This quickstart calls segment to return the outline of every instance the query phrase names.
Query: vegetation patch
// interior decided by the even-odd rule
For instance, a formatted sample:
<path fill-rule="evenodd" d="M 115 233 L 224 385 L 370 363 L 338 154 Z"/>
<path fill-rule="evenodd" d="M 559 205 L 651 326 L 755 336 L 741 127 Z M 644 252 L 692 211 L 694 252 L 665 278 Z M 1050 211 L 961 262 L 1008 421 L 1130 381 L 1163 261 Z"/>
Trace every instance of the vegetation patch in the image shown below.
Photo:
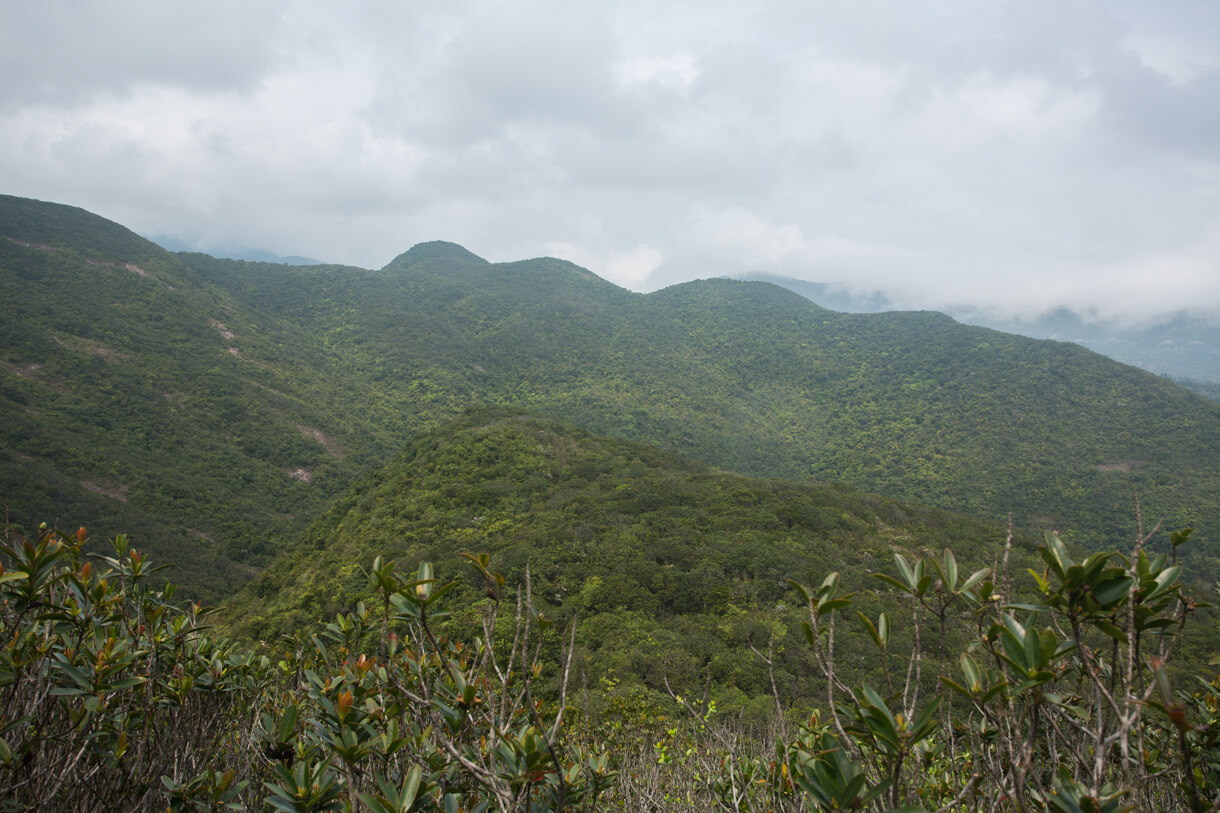
<path fill-rule="evenodd" d="M 586 678 L 577 679 L 578 621 L 555 622 L 537 604 L 530 568 L 515 586 L 494 570 L 486 553 L 462 557 L 485 596 L 469 606 L 454 602 L 457 586 L 426 562 L 410 573 L 379 557 L 358 572 L 372 599 L 322 626 L 271 642 L 246 645 L 215 637 L 199 604 L 176 604 L 172 587 L 153 588 L 155 568 L 120 535 L 105 555 L 89 557 L 84 527 L 70 538 L 44 526 L 30 536 L 8 529 L 0 548 L 0 688 L 6 702 L 0 735 L 0 794 L 14 809 L 97 810 L 461 811 L 719 810 L 782 813 L 811 810 L 914 811 L 989 809 L 1027 811 L 1214 810 L 1220 801 L 1220 679 L 1210 670 L 1197 682 L 1173 680 L 1167 667 L 1180 634 L 1202 605 L 1184 591 L 1175 557 L 1190 531 L 1171 535 L 1172 554 L 1149 555 L 1143 535 L 1129 557 L 1106 551 L 1077 560 L 1057 536 L 1047 535 L 1031 591 L 1014 586 L 1008 539 L 996 569 L 963 570 L 950 550 L 933 557 L 894 556 L 894 568 L 874 578 L 883 606 L 874 609 L 866 592 L 846 590 L 839 573 L 829 573 L 814 587 L 792 582 L 804 620 L 801 640 L 742 641 L 772 685 L 769 736 L 744 727 L 708 694 L 675 689 L 665 674 L 666 700 L 646 701 L 604 675 L 597 682 L 613 701 L 599 709 L 588 704 Z M 824 682 L 819 697 L 796 699 L 776 679 L 777 656 L 784 646 L 805 648 Z M 880 671 L 876 680 L 850 681 L 841 665 L 855 653 L 839 639 L 848 624 L 862 630 Z M 467 636 L 444 633 L 465 625 Z"/>

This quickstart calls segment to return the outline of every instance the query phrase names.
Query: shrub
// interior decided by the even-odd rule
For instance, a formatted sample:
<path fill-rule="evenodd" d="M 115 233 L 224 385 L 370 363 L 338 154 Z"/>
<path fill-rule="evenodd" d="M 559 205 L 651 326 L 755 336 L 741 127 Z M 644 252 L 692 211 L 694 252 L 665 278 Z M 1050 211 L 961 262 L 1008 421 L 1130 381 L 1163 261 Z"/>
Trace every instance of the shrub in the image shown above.
<path fill-rule="evenodd" d="M 72 539 L 44 526 L 33 539 L 6 531 L 0 580 L 0 698 L 4 711 L 0 740 L 0 796 L 8 809 L 81 810 L 153 810 L 162 801 L 172 810 L 224 810 L 266 806 L 279 811 L 368 810 L 373 811 L 592 810 L 612 779 L 607 758 L 561 743 L 568 660 L 563 661 L 559 699 L 548 716 L 530 688 L 544 668 L 537 656 L 546 619 L 534 612 L 528 581 L 506 626 L 499 618 L 499 601 L 489 603 L 481 637 L 469 646 L 435 636 L 432 626 L 445 615 L 438 602 L 446 591 L 426 564 L 409 580 L 378 559 L 370 573 L 382 599 L 378 615 L 364 607 L 339 616 L 319 633 L 254 650 L 208 636 L 201 607 L 174 605 L 172 587 L 154 591 L 147 585 L 154 570 L 123 536 L 113 540 L 114 556 L 86 558 L 84 528 Z M 470 559 L 498 596 L 504 586 L 480 556 Z M 376 653 L 360 651 L 363 641 L 379 641 Z"/>
<path fill-rule="evenodd" d="M 437 634 L 450 584 L 441 584 L 428 563 L 408 577 L 378 558 L 367 573 L 377 598 L 313 632 L 250 648 L 212 635 L 204 607 L 175 603 L 172 586 L 153 588 L 154 567 L 120 535 L 105 556 L 86 555 L 85 529 L 70 537 L 43 526 L 31 537 L 6 529 L 0 558 L 0 808 L 58 810 L 186 810 L 551 811 L 719 809 L 737 811 L 863 810 L 1220 810 L 1220 679 L 1203 681 L 1193 693 L 1172 689 L 1170 667 L 1181 631 L 1200 606 L 1184 591 L 1175 553 L 1191 531 L 1171 535 L 1171 553 L 1149 554 L 1143 537 L 1129 557 L 1103 551 L 1077 562 L 1056 534 L 1047 535 L 1031 596 L 1013 590 L 1005 552 L 993 567 L 963 574 L 952 552 L 913 561 L 895 554 L 896 575 L 878 574 L 894 601 L 876 617 L 855 613 L 879 657 L 876 685 L 845 686 L 836 663 L 836 627 L 856 601 L 833 572 L 815 589 L 797 585 L 808 610 L 805 634 L 825 683 L 824 707 L 793 726 L 793 714 L 775 688 L 773 650 L 754 652 L 771 673 L 776 708 L 774 737 L 764 738 L 718 719 L 714 702 L 671 695 L 684 723 L 661 714 L 640 713 L 642 733 L 585 720 L 580 733 L 565 726 L 567 689 L 576 625 L 558 631 L 534 608 L 529 573 L 513 599 L 484 554 L 465 556 L 486 588 L 480 632 L 464 643 Z M 535 697 L 534 683 L 549 669 L 547 698 Z M 558 662 L 543 663 L 543 649 L 561 652 Z"/>
<path fill-rule="evenodd" d="M 1172 554 L 1149 554 L 1144 536 L 1129 557 L 1103 551 L 1076 562 L 1058 536 L 1050 532 L 1039 550 L 1046 569 L 1032 573 L 1037 587 L 1032 598 L 1014 594 L 1007 569 L 1008 545 L 997 567 L 961 574 L 953 555 L 910 561 L 895 553 L 898 575 L 877 574 L 906 605 L 903 625 L 883 613 L 875 620 L 856 613 L 882 659 L 883 688 L 844 686 L 835 663 L 835 621 L 855 597 L 840 590 L 838 574 L 830 574 L 816 590 L 797 585 L 808 606 L 807 638 L 827 683 L 825 719 L 816 714 L 794 736 L 781 739 L 767 768 L 721 733 L 713 736 L 724 747 L 723 767 L 709 783 L 712 798 L 724 810 L 925 810 L 1022 810 L 1085 811 L 1220 809 L 1220 680 L 1204 681 L 1202 692 L 1172 691 L 1168 667 L 1181 630 L 1200 605 L 1185 594 L 1175 552 L 1190 536 L 1190 529 L 1171 535 Z M 952 653 L 946 642 L 962 631 L 967 644 Z M 940 691 L 931 691 L 922 672 L 934 668 Z M 892 629 L 908 631 L 900 646 Z"/>

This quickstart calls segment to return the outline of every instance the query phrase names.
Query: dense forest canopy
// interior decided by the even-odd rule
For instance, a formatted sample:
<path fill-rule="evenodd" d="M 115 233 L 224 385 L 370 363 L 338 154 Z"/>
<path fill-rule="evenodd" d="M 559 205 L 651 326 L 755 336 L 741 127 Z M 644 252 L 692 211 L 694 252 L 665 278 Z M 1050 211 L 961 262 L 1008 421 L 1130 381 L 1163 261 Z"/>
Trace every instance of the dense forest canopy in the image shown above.
<path fill-rule="evenodd" d="M 1069 540 L 1088 546 L 1134 535 L 1131 493 L 1171 527 L 1196 525 L 1201 572 L 1215 572 L 1214 528 L 1220 515 L 1220 406 L 1165 380 L 1072 346 L 969 327 L 935 313 L 839 314 L 771 285 L 708 279 L 638 296 L 555 259 L 491 264 L 450 243 L 421 244 L 378 271 L 332 266 L 291 267 L 168 253 L 117 225 L 71 207 L 0 197 L 0 411 L 4 412 L 0 487 L 20 523 L 58 516 L 94 524 L 99 534 L 126 530 L 162 558 L 177 561 L 186 590 L 217 599 L 253 576 L 341 494 L 414 437 L 481 405 L 516 406 L 608 435 L 655 445 L 745 475 L 831 482 L 997 520 L 1011 513 L 1019 528 L 1070 527 Z"/>
<path fill-rule="evenodd" d="M 962 552 L 964 568 L 989 566 L 999 556 L 1006 529 L 999 525 L 864 494 L 845 487 L 748 478 L 712 469 L 645 446 L 615 440 L 520 412 L 499 410 L 471 417 L 419 438 L 396 460 L 359 484 L 304 534 L 296 550 L 282 556 L 224 608 L 223 618 L 245 637 L 270 640 L 375 599 L 360 563 L 382 556 L 412 570 L 425 560 L 461 577 L 455 596 L 458 605 L 481 606 L 485 585 L 463 567 L 462 554 L 487 552 L 510 583 L 521 584 L 529 567 L 537 607 L 561 623 L 579 616 L 577 668 L 654 702 L 663 695 L 662 674 L 687 689 L 710 677 L 721 709 L 762 722 L 770 708 L 768 677 L 758 663 L 739 656 L 743 640 L 787 642 L 775 676 L 791 697 L 814 697 L 810 656 L 793 644 L 800 639 L 801 600 L 787 580 L 816 581 L 829 571 L 842 571 L 851 588 L 865 588 L 866 572 L 887 566 L 895 550 L 910 555 L 952 547 Z M 1032 564 L 1032 542 L 1021 539 L 1017 559 Z M 458 615 L 454 634 L 470 634 Z"/>

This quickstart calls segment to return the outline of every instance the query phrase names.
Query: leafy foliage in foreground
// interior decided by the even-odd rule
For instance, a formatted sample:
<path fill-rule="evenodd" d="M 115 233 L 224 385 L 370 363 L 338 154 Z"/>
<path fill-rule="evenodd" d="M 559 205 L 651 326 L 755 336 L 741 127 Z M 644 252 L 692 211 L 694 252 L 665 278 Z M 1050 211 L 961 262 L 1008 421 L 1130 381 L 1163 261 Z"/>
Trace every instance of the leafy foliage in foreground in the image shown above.
<path fill-rule="evenodd" d="M 470 647 L 437 636 L 432 627 L 446 615 L 437 602 L 447 592 L 425 564 L 413 578 L 402 578 L 389 563 L 375 562 L 370 573 L 382 599 L 378 614 L 368 610 L 340 617 L 320 634 L 270 648 L 249 649 L 208 636 L 199 606 L 177 607 L 166 593 L 148 589 L 148 562 L 120 537 L 97 567 L 82 554 L 84 528 L 72 540 L 44 527 L 30 540 L 9 533 L 2 548 L 5 568 L 0 576 L 0 699 L 4 703 L 0 745 L 0 808 L 76 811 L 149 810 L 164 802 L 172 810 L 271 809 L 281 811 L 369 810 L 376 811 L 592 810 L 611 779 L 606 757 L 560 743 L 563 705 L 549 715 L 534 698 L 530 684 L 542 672 L 537 636 L 547 622 L 534 611 L 526 589 L 508 622 L 508 644 L 491 646 L 503 628 L 494 605 L 483 615 L 484 633 Z M 375 630 L 380 645 L 361 652 L 357 643 Z M 473 558 L 481 574 L 498 585 L 483 559 Z"/>
<path fill-rule="evenodd" d="M 1058 536 L 1050 532 L 1040 550 L 1045 570 L 1034 573 L 1038 599 L 1024 602 L 1012 589 L 1006 561 L 996 578 L 986 569 L 965 575 L 949 550 L 942 558 L 910 563 L 896 554 L 899 576 L 877 574 L 909 599 L 915 642 L 904 683 L 892 676 L 887 654 L 883 692 L 865 685 L 838 699 L 847 687 L 837 680 L 833 661 L 834 615 L 849 604 L 832 573 L 816 591 L 801 587 L 809 608 L 808 636 L 827 679 L 830 723 L 822 730 L 822 750 L 842 751 L 831 759 L 815 757 L 802 765 L 798 783 L 826 797 L 836 792 L 838 807 L 862 806 L 875 798 L 892 808 L 904 803 L 947 805 L 1006 802 L 1001 807 L 1071 811 L 1184 807 L 1198 811 L 1220 804 L 1220 751 L 1216 750 L 1215 684 L 1208 684 L 1206 697 L 1193 697 L 1172 693 L 1166 668 L 1178 631 L 1199 606 L 1182 593 L 1176 551 L 1191 533 L 1172 535 L 1173 554 L 1148 555 L 1141 537 L 1130 560 L 1110 551 L 1075 562 Z M 956 604 L 970 610 L 977 633 L 957 658 L 955 675 L 945 643 L 946 625 Z M 938 644 L 927 648 L 939 680 L 958 704 L 944 703 L 941 694 L 921 700 L 918 677 L 924 658 L 920 630 Z M 888 647 L 888 619 L 861 617 L 883 655 Z M 927 768 L 946 772 L 943 786 L 927 784 Z M 918 772 L 905 771 L 910 760 Z"/>
<path fill-rule="evenodd" d="M 1184 592 L 1176 552 L 1190 535 L 1190 530 L 1171 535 L 1172 554 L 1148 554 L 1145 536 L 1129 558 L 1109 550 L 1076 561 L 1057 535 L 1047 533 L 1033 599 L 1012 588 L 1006 554 L 998 570 L 961 571 L 953 553 L 913 560 L 895 554 L 896 574 L 876 574 L 906 606 L 893 614 L 854 614 L 885 661 L 881 683 L 847 685 L 836 659 L 837 626 L 861 596 L 844 590 L 836 572 L 815 588 L 800 586 L 808 614 L 806 637 L 826 682 L 825 705 L 788 734 L 782 721 L 770 755 L 731 725 L 711 725 L 707 708 L 674 696 L 693 722 L 684 740 L 665 743 L 666 753 L 683 748 L 681 775 L 703 777 L 704 796 L 683 794 L 672 771 L 636 793 L 636 799 L 665 800 L 667 809 L 702 809 L 713 803 L 724 811 L 870 810 L 875 811 L 1055 811 L 1059 813 L 1220 809 L 1220 677 L 1187 681 L 1189 691 L 1172 690 L 1168 669 L 1180 632 L 1203 607 Z M 953 628 L 964 626 L 970 633 L 962 645 L 947 645 Z M 930 691 L 920 672 L 936 670 L 936 690 Z M 772 652 L 758 656 L 770 666 Z"/>
<path fill-rule="evenodd" d="M 0 576 L 0 796 L 6 809 L 89 810 L 129 809 L 327 811 L 551 811 L 720 809 L 727 811 L 877 810 L 979 810 L 1100 811 L 1220 808 L 1220 678 L 1191 693 L 1172 690 L 1166 670 L 1176 633 L 1199 607 L 1183 593 L 1174 557 L 1137 550 L 1129 559 L 1107 551 L 1077 562 L 1053 534 L 1042 548 L 1037 600 L 1014 602 L 1005 558 L 1000 572 L 960 570 L 953 554 L 913 561 L 896 554 L 897 575 L 878 574 L 907 603 L 906 647 L 890 614 L 857 616 L 885 661 L 882 685 L 845 686 L 836 662 L 836 619 L 856 602 L 833 572 L 815 589 L 798 585 L 807 612 L 806 637 L 826 682 L 825 705 L 788 734 L 789 711 L 776 689 L 778 735 L 770 750 L 718 721 L 714 704 L 671 694 L 673 706 L 691 722 L 672 726 L 644 759 L 632 749 L 629 729 L 587 748 L 596 720 L 565 720 L 574 628 L 569 625 L 556 660 L 543 657 L 547 620 L 534 608 L 529 577 L 514 603 L 502 598 L 482 610 L 482 631 L 465 645 L 437 634 L 453 584 L 441 584 L 427 563 L 407 578 L 379 558 L 366 573 L 378 601 L 337 617 L 319 634 L 253 650 L 209 637 L 198 605 L 182 608 L 147 585 L 154 568 L 119 537 L 112 556 L 86 561 L 84 528 L 70 539 L 44 527 L 33 539 L 6 532 Z M 490 593 L 508 593 L 484 555 L 467 559 Z M 546 669 L 559 676 L 558 690 L 543 704 L 533 687 Z M 947 647 L 946 627 L 964 622 L 972 640 L 961 650 Z M 923 671 L 936 669 L 941 691 L 927 691 Z M 773 648 L 757 657 L 773 671 Z"/>

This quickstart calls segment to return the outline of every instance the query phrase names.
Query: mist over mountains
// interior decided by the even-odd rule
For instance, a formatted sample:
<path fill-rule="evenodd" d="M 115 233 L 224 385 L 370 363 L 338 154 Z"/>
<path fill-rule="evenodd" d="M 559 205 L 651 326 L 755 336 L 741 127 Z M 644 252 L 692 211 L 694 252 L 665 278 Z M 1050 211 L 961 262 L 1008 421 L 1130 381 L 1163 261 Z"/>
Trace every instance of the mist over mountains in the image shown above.
<path fill-rule="evenodd" d="M 1083 315 L 1067 307 L 1027 315 L 977 307 L 960 306 L 944 308 L 944 312 L 961 322 L 1031 337 L 1075 343 L 1122 362 L 1177 379 L 1188 386 L 1200 382 L 1220 383 L 1220 315 L 1180 312 L 1127 322 L 1116 318 Z M 747 273 L 734 278 L 770 282 L 792 290 L 829 309 L 851 313 L 876 313 L 901 309 L 885 292 L 860 293 L 839 284 L 821 283 L 762 273 Z M 1195 387 L 1210 396 L 1215 388 Z"/>
<path fill-rule="evenodd" d="M 222 247 L 200 246 L 181 239 L 163 235 L 145 235 L 146 238 L 169 251 L 178 253 L 206 251 L 206 253 L 219 258 L 258 262 L 278 263 L 288 265 L 318 265 L 324 263 L 313 258 L 300 256 L 282 256 L 267 251 L 245 247 Z"/>

